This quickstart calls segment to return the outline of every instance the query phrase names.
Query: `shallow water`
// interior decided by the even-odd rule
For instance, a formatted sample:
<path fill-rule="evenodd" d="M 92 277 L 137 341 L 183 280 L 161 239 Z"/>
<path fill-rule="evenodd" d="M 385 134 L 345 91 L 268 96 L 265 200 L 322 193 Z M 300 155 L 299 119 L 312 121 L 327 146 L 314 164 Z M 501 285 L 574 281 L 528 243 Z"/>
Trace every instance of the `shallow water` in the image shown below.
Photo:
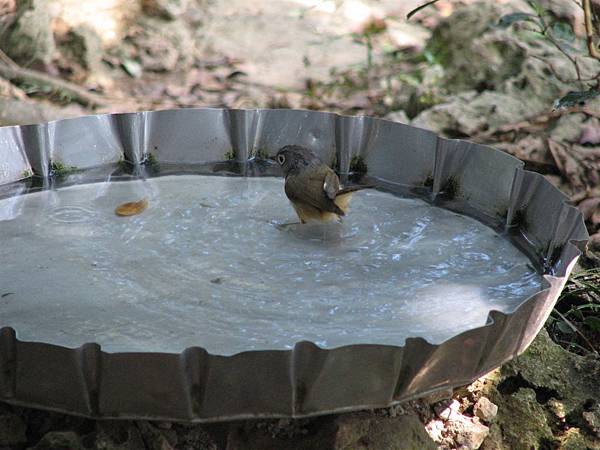
<path fill-rule="evenodd" d="M 342 224 L 292 226 L 282 229 L 274 225 L 298 220 L 284 195 L 282 179 L 217 177 L 186 175 L 135 181 L 80 185 L 0 200 L 0 297 L 0 325 L 16 328 L 19 338 L 76 347 L 86 342 L 98 342 L 106 352 L 141 351 L 179 352 L 189 346 L 201 346 L 218 355 L 254 349 L 288 349 L 299 340 L 309 340 L 328 348 L 357 343 L 404 345 L 405 337 L 422 337 L 437 344 L 467 329 L 484 325 L 490 309 L 509 312 L 541 287 L 541 277 L 533 271 L 527 258 L 505 239 L 477 221 L 413 199 L 406 199 L 374 190 L 357 192 Z M 148 198 L 149 205 L 139 216 L 119 217 L 113 212 L 120 203 Z"/>

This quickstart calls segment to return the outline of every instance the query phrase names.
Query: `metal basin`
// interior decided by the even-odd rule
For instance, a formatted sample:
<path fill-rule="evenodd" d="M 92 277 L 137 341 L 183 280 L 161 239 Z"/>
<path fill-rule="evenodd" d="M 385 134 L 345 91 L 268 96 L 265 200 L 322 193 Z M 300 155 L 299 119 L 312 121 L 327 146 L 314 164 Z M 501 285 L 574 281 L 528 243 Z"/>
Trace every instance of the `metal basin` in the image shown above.
<path fill-rule="evenodd" d="M 521 162 L 501 151 L 464 141 L 443 139 L 428 131 L 379 119 L 294 110 L 247 110 L 192 109 L 84 117 L 38 125 L 0 128 L 0 235 L 5 243 L 0 280 L 0 400 L 100 418 L 142 418 L 201 422 L 263 417 L 297 417 L 390 405 L 440 389 L 465 384 L 525 350 L 544 323 L 588 237 L 580 213 L 541 175 L 523 170 Z M 338 170 L 343 181 L 373 182 L 378 189 L 356 193 L 352 210 L 342 224 L 280 227 L 295 218 L 283 193 L 279 170 L 266 159 L 287 143 L 308 146 Z M 136 217 L 115 217 L 113 208 L 121 202 L 145 198 L 149 209 Z"/>

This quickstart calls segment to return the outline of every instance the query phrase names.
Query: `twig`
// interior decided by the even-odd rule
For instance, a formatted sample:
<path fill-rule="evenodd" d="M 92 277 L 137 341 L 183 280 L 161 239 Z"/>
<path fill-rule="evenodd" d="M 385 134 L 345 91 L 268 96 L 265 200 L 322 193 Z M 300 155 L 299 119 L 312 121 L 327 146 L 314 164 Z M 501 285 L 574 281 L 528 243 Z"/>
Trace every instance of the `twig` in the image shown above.
<path fill-rule="evenodd" d="M 1 61 L 8 66 L 14 68 L 18 68 L 19 66 L 4 52 L 1 48 L 0 51 L 0 61 Z"/>
<path fill-rule="evenodd" d="M 537 55 L 535 55 L 531 54 L 530 57 L 538 60 L 542 62 L 547 65 L 555 77 L 557 79 L 561 82 L 565 84 L 570 84 L 576 81 L 592 81 L 596 78 L 594 77 L 590 79 L 583 79 L 579 80 L 567 79 L 563 78 L 556 70 L 552 63 L 546 59 Z"/>
<path fill-rule="evenodd" d="M 77 85 L 51 76 L 37 71 L 20 67 L 5 54 L 0 54 L 1 63 L 0 64 L 0 76 L 12 81 L 19 80 L 36 84 L 42 84 L 49 85 L 56 90 L 65 92 L 75 100 L 87 106 L 101 106 L 109 103 L 102 96 L 92 93 Z"/>
<path fill-rule="evenodd" d="M 588 49 L 590 56 L 600 61 L 600 52 L 594 43 L 594 33 L 592 19 L 592 12 L 590 0 L 583 0 L 584 18 Z"/>
<path fill-rule="evenodd" d="M 558 310 L 554 309 L 554 312 L 558 314 L 565 323 L 582 338 L 589 348 L 593 353 L 598 354 L 598 352 L 584 334 L 570 321 L 561 313 Z"/>

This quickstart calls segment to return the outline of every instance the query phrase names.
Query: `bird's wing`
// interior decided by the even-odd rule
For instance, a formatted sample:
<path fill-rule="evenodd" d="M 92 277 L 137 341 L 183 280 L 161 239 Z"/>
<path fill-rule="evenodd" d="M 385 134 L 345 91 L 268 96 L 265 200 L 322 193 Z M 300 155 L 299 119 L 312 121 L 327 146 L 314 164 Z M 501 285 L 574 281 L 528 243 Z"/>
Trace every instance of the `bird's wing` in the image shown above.
<path fill-rule="evenodd" d="M 339 178 L 338 177 L 333 170 L 328 170 L 325 176 L 323 184 L 323 189 L 327 197 L 332 200 L 336 197 L 340 188 Z"/>
<path fill-rule="evenodd" d="M 334 203 L 335 193 L 333 195 L 333 200 L 329 195 L 325 187 L 329 173 L 324 173 L 320 170 L 313 170 L 307 169 L 303 174 L 295 175 L 290 175 L 286 178 L 285 187 L 285 191 L 288 198 L 293 202 L 297 202 L 304 203 L 324 211 L 332 212 L 344 216 L 344 212 Z M 334 172 L 335 181 L 329 176 L 329 189 L 331 192 L 333 186 L 337 185 L 339 188 L 339 182 Z"/>

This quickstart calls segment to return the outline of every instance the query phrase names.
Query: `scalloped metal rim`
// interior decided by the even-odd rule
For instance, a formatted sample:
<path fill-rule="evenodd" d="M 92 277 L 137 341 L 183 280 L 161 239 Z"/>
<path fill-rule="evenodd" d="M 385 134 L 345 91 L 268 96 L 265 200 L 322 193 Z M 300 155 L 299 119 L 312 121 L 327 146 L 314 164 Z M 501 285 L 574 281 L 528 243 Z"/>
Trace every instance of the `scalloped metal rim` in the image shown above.
<path fill-rule="evenodd" d="M 203 422 L 272 417 L 302 417 L 390 405 L 442 389 L 466 384 L 524 351 L 543 325 L 588 239 L 581 212 L 566 203 L 566 197 L 540 175 L 523 170 L 521 162 L 499 150 L 465 141 L 443 139 L 428 131 L 380 119 L 298 110 L 252 110 L 192 109 L 90 116 L 35 125 L 0 128 L 0 189 L 34 174 L 48 179 L 57 164 L 88 168 L 125 159 L 138 165 L 150 154 L 157 162 L 189 164 L 213 162 L 232 158 L 242 165 L 258 154 L 271 153 L 290 142 L 315 148 L 325 160 L 337 162 L 341 175 L 348 174 L 357 155 L 367 163 L 368 175 L 383 186 L 430 189 L 432 197 L 443 198 L 452 192 L 453 209 L 463 212 L 474 210 L 483 217 L 495 218 L 514 231 L 552 275 L 545 275 L 546 286 L 509 314 L 491 311 L 486 326 L 471 329 L 435 346 L 418 337 L 407 339 L 404 347 L 359 344 L 325 350 L 310 342 L 300 342 L 290 351 L 250 351 L 228 356 L 213 355 L 198 347 L 188 348 L 180 354 L 152 353 L 104 353 L 96 343 L 73 349 L 37 342 L 20 341 L 11 327 L 0 329 L 0 400 L 14 404 L 36 407 L 96 418 L 127 418 Z M 102 144 L 102 152 L 81 152 L 82 147 L 96 148 Z"/>

